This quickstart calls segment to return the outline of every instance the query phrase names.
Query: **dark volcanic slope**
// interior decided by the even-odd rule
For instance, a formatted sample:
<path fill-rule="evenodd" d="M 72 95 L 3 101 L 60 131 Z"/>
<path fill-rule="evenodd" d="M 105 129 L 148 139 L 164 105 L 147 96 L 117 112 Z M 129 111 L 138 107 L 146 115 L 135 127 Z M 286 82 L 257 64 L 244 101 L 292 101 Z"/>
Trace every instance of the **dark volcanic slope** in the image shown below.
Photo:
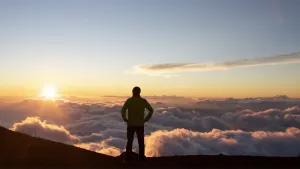
<path fill-rule="evenodd" d="M 73 168 L 77 167 L 82 168 L 121 168 L 128 167 L 121 163 L 124 154 L 116 158 L 78 148 L 76 147 L 29 136 L 0 127 L 0 167 L 28 167 L 32 168 L 35 167 L 39 168 L 52 167 L 66 168 L 70 167 Z M 208 168 L 227 168 L 225 167 L 254 168 L 286 168 L 290 167 L 295 168 L 300 168 L 300 158 L 298 157 L 289 158 L 277 157 L 260 157 L 238 156 L 224 156 L 178 156 L 170 157 L 148 158 L 147 162 L 130 164 L 129 168 L 136 167 L 137 168 L 183 168 L 181 169 L 190 168 L 199 168 L 203 167 Z"/>
<path fill-rule="evenodd" d="M 0 127 L 0 166 L 65 166 L 104 166 L 111 165 L 115 164 L 115 159 L 109 156 L 93 152 L 82 149 L 76 147 L 39 138 L 32 137 L 21 133 L 11 131 L 7 129 Z"/>
<path fill-rule="evenodd" d="M 213 155 L 197 155 L 193 156 L 180 156 L 164 157 L 160 157 L 148 158 L 147 161 L 142 165 L 151 168 L 183 168 L 181 169 L 190 168 L 199 168 L 203 167 L 208 168 L 234 168 L 238 167 L 239 169 L 244 168 L 300 168 L 300 157 L 269 157 L 247 156 L 235 156 Z M 116 157 L 120 159 L 125 158 L 125 153 L 122 153 L 120 157 Z M 135 154 L 135 158 L 138 159 L 138 154 Z M 137 163 L 136 166 L 140 166 Z"/>

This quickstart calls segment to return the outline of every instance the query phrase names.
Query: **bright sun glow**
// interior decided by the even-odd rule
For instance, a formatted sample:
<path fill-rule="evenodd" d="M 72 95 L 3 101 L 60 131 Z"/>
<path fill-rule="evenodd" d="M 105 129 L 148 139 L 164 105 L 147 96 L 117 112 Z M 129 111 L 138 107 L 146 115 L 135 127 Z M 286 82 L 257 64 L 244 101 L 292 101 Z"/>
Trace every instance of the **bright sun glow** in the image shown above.
<path fill-rule="evenodd" d="M 42 94 L 41 94 L 44 98 L 49 99 L 55 99 L 53 98 L 57 97 L 57 95 L 55 87 L 51 86 L 44 86 L 44 88 L 42 90 Z"/>

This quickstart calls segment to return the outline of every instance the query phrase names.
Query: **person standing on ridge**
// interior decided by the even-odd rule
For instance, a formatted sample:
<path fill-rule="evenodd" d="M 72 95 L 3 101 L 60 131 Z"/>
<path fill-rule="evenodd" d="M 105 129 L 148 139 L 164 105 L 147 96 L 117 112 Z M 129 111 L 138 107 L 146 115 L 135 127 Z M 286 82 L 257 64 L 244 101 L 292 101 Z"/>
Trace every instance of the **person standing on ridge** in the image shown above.
<path fill-rule="evenodd" d="M 127 135 L 126 156 L 126 161 L 130 161 L 131 160 L 132 152 L 132 146 L 134 138 L 134 133 L 138 134 L 137 135 L 139 147 L 139 160 L 142 161 L 146 160 L 145 154 L 144 135 L 144 123 L 148 121 L 149 121 L 153 114 L 153 109 L 146 99 L 145 99 L 140 96 L 141 90 L 139 87 L 134 87 L 132 91 L 132 97 L 127 99 L 123 106 L 121 110 L 123 120 L 127 123 Z M 145 110 L 146 108 L 149 112 L 145 119 L 144 115 Z M 126 118 L 126 112 L 128 109 L 128 118 Z"/>

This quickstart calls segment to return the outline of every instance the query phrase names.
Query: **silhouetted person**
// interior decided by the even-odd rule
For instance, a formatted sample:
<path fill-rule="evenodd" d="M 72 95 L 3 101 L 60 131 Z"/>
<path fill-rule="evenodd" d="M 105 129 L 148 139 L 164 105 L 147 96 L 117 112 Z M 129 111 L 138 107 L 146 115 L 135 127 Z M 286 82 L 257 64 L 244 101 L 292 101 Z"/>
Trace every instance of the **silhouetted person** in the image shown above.
<path fill-rule="evenodd" d="M 123 106 L 121 110 L 123 119 L 127 124 L 127 140 L 128 138 L 126 149 L 126 161 L 130 161 L 131 160 L 132 152 L 132 146 L 134 138 L 134 133 L 138 134 L 137 135 L 139 146 L 139 160 L 143 161 L 147 159 L 146 158 L 144 154 L 145 153 L 144 138 L 144 123 L 150 120 L 151 117 L 153 113 L 153 109 L 146 99 L 145 99 L 140 96 L 141 90 L 139 87 L 134 87 L 132 91 L 132 97 L 127 99 Z M 146 108 L 149 112 L 145 119 L 144 115 L 144 112 Z M 126 112 L 128 109 L 128 118 L 126 118 Z"/>

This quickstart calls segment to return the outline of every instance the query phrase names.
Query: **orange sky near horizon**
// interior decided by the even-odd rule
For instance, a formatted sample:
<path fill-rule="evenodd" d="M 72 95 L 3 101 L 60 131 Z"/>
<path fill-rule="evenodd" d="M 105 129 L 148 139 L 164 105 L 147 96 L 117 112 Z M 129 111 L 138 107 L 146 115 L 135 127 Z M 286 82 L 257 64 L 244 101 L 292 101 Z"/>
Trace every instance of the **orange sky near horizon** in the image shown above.
<path fill-rule="evenodd" d="M 235 98 L 256 97 L 269 97 L 279 95 L 286 95 L 293 98 L 300 98 L 300 87 L 296 86 L 288 88 L 286 88 L 283 86 L 259 86 L 255 87 L 243 86 L 245 87 L 237 86 L 226 86 L 222 87 L 218 86 L 204 86 L 200 87 L 192 86 L 194 87 L 184 86 L 163 86 L 159 87 L 149 86 L 141 86 L 142 90 L 142 95 L 147 96 L 159 96 L 166 95 L 170 96 L 173 95 L 191 97 L 203 97 L 222 98 L 231 97 Z M 76 97 L 84 96 L 88 97 L 107 96 L 131 96 L 131 90 L 133 86 L 123 85 L 124 86 L 119 85 L 109 86 L 100 85 L 98 86 L 54 86 L 58 95 L 71 96 L 78 96 Z M 13 86 L 0 86 L 0 96 L 7 96 L 32 97 L 40 95 L 44 86 L 33 86 L 29 87 Z"/>

